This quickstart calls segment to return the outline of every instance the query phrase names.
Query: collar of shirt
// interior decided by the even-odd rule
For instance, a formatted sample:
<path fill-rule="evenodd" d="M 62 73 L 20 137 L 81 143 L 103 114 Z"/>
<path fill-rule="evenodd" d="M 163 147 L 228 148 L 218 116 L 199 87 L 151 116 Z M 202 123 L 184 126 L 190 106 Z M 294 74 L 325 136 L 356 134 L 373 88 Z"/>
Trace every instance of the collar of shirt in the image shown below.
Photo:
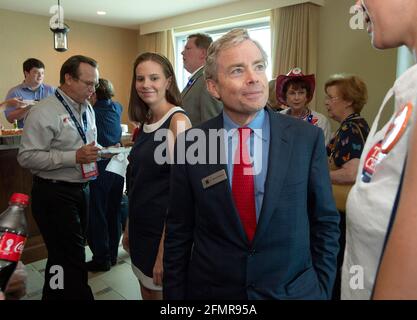
<path fill-rule="evenodd" d="M 22 82 L 21 87 L 23 89 L 28 90 L 32 92 L 35 92 L 43 89 L 44 88 L 44 84 L 42 83 L 34 90 L 27 84 L 24 82 Z"/>
<path fill-rule="evenodd" d="M 255 171 L 258 173 L 262 171 L 262 167 L 267 168 L 268 155 L 269 151 L 270 131 L 269 116 L 263 108 L 257 114 L 253 120 L 246 126 L 253 130 L 254 134 L 251 134 L 247 142 L 248 149 L 254 161 Z M 226 153 L 228 171 L 230 174 L 230 184 L 232 181 L 233 161 L 238 143 L 238 130 L 239 126 L 223 111 L 223 117 L 224 129 L 226 130 L 224 140 L 224 146 Z M 260 174 L 265 176 L 264 172 Z M 261 180 L 265 178 L 261 178 Z"/>
<path fill-rule="evenodd" d="M 81 103 L 81 104 L 73 100 L 72 98 L 65 94 L 66 93 L 59 88 L 57 88 L 57 89 L 62 96 L 67 102 L 70 106 L 80 114 L 88 108 L 88 102 Z"/>
<path fill-rule="evenodd" d="M 351 121 L 351 120 L 355 118 L 359 118 L 361 117 L 359 113 L 355 113 L 355 112 L 351 114 L 345 118 L 342 122 L 340 126 L 341 127 L 346 123 Z"/>
<path fill-rule="evenodd" d="M 269 130 L 265 130 L 266 121 L 265 120 L 267 116 L 265 109 L 261 109 L 261 110 L 257 112 L 257 114 L 253 120 L 246 126 L 253 130 L 254 134 L 259 138 L 260 138 L 264 141 L 268 141 L 269 139 Z M 234 129 L 238 129 L 240 126 L 233 121 L 227 114 L 223 109 L 223 115 L 224 129 L 228 132 Z M 236 132 L 234 135 L 237 135 L 237 130 Z M 261 130 L 262 134 L 258 131 Z"/>
<path fill-rule="evenodd" d="M 94 109 L 98 109 L 102 108 L 103 109 L 107 109 L 112 106 L 112 100 L 110 99 L 100 99 L 102 100 L 97 100 L 95 104 L 93 106 Z"/>
<path fill-rule="evenodd" d="M 204 65 L 202 65 L 202 66 L 195 70 L 188 78 L 190 80 L 198 71 L 204 67 Z"/>

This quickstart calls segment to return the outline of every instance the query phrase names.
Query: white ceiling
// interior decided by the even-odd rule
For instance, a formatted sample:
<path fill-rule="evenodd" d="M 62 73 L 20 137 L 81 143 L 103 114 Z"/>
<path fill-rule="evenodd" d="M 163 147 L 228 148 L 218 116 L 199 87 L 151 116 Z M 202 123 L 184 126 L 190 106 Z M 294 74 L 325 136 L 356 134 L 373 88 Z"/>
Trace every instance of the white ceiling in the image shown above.
<path fill-rule="evenodd" d="M 79 21 L 97 24 L 133 29 L 137 29 L 138 25 L 164 18 L 173 17 L 177 15 L 239 1 L 240 0 L 60 0 L 62 6 L 64 10 L 64 19 Z M 0 0 L 0 9 L 2 9 L 52 17 L 48 10 L 53 6 L 57 4 L 59 0 Z M 104 16 L 99 16 L 96 12 L 100 10 L 108 13 Z"/>

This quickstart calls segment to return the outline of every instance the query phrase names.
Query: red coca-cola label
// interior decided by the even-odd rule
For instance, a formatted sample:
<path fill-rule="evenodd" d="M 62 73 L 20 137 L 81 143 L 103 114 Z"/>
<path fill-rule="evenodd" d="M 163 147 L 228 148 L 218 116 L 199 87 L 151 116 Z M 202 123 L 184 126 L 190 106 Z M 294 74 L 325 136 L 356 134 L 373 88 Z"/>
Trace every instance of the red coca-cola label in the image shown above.
<path fill-rule="evenodd" d="M 14 262 L 18 262 L 23 251 L 26 240 L 26 237 L 7 232 L 0 236 L 0 259 Z"/>

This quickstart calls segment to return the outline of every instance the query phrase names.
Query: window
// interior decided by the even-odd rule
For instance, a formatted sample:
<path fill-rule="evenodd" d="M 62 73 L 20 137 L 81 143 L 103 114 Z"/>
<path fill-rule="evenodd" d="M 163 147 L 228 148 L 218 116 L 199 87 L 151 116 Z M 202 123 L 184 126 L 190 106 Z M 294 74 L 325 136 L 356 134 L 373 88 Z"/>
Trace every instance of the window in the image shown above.
<path fill-rule="evenodd" d="M 214 41 L 222 36 L 232 29 L 237 28 L 243 28 L 247 29 L 250 36 L 255 40 L 259 42 L 267 54 L 268 56 L 268 66 L 266 72 L 269 81 L 272 77 L 271 56 L 271 45 L 270 28 L 269 21 L 258 23 L 248 24 L 226 28 L 221 28 L 213 30 L 206 30 L 190 31 L 185 34 L 175 36 L 176 44 L 176 72 L 177 80 L 180 91 L 185 87 L 187 82 L 190 75 L 183 67 L 183 62 L 181 52 L 182 52 L 187 40 L 187 36 L 190 34 L 199 32 L 208 34 L 212 37 Z"/>

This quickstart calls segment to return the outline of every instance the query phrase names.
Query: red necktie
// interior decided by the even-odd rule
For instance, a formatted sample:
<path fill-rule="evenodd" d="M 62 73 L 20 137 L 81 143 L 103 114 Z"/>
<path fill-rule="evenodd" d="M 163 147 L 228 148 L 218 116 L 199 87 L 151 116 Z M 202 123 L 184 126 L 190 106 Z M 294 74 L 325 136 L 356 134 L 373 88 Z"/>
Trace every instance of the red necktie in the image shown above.
<path fill-rule="evenodd" d="M 250 137 L 251 129 L 246 127 L 247 128 L 239 128 L 239 140 L 234 159 L 232 187 L 232 192 L 236 207 L 238 211 L 245 231 L 250 242 L 252 242 L 256 228 L 256 209 L 255 205 L 254 182 L 253 169 L 251 164 L 246 141 Z"/>

